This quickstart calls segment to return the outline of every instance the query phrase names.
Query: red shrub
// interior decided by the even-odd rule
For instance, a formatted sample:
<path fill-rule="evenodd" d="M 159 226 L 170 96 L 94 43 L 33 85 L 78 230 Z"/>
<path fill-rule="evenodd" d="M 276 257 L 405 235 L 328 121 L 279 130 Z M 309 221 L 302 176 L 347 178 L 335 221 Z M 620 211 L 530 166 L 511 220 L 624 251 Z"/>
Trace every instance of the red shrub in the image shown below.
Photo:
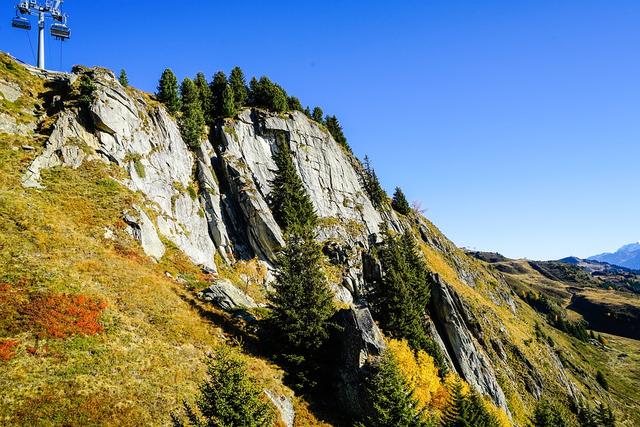
<path fill-rule="evenodd" d="M 34 298 L 27 306 L 25 312 L 30 319 L 35 332 L 41 337 L 64 338 L 75 335 L 94 335 L 103 332 L 103 327 L 97 320 L 102 311 L 106 307 L 106 303 L 83 296 L 55 295 L 48 295 Z"/>
<path fill-rule="evenodd" d="M 18 344 L 18 342 L 14 340 L 2 340 L 0 343 L 0 360 L 6 362 L 12 359 L 15 355 L 15 348 Z"/>

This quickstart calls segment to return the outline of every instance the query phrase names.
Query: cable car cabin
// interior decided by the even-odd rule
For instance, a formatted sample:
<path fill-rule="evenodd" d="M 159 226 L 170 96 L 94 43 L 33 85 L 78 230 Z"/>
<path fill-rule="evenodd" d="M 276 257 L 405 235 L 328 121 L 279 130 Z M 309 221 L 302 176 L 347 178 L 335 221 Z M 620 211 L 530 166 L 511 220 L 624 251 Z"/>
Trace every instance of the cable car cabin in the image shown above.
<path fill-rule="evenodd" d="M 29 20 L 23 17 L 15 17 L 12 21 L 12 27 L 27 30 L 31 30 L 31 24 Z"/>
<path fill-rule="evenodd" d="M 18 6 L 18 10 L 23 14 L 28 14 L 30 13 L 29 4 L 27 1 L 21 1 Z"/>
<path fill-rule="evenodd" d="M 67 26 L 63 24 L 58 24 L 56 23 L 51 25 L 51 35 L 56 38 L 60 40 L 64 40 L 69 39 L 70 35 L 70 30 Z"/>

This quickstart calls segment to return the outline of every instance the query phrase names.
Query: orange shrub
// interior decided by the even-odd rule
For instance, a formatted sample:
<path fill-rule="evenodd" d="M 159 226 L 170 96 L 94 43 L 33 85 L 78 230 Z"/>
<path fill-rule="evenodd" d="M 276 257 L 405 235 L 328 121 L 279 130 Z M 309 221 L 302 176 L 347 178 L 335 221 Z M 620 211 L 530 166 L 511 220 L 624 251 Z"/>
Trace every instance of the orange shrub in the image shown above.
<path fill-rule="evenodd" d="M 2 340 L 0 343 L 0 360 L 6 362 L 12 359 L 15 355 L 15 349 L 19 343 L 14 340 Z"/>
<path fill-rule="evenodd" d="M 33 299 L 24 310 L 30 319 L 35 332 L 41 337 L 65 338 L 75 335 L 95 335 L 103 332 L 103 328 L 98 319 L 102 311 L 106 307 L 106 303 L 80 295 L 73 296 L 65 295 L 48 295 Z"/>

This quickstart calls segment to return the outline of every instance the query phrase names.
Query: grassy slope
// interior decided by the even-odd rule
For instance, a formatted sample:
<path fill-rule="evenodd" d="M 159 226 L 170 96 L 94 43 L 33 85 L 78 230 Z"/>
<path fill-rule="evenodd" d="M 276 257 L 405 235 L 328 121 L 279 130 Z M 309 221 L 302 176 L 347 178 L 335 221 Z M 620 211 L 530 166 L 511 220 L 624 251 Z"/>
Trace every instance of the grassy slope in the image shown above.
<path fill-rule="evenodd" d="M 77 170 L 59 169 L 43 174 L 47 189 L 43 191 L 23 190 L 18 178 L 37 153 L 20 149 L 25 144 L 41 147 L 45 137 L 24 138 L 0 134 L 0 283 L 8 283 L 26 294 L 52 292 L 88 295 L 106 301 L 108 306 L 101 317 L 106 332 L 95 336 L 78 336 L 61 340 L 47 339 L 36 342 L 36 335 L 28 328 L 16 330 L 14 325 L 0 326 L 0 337 L 19 341 L 16 356 L 7 363 L 0 361 L 0 424 L 96 424 L 108 422 L 124 425 L 167 424 L 169 413 L 183 398 L 193 396 L 203 372 L 202 355 L 233 331 L 233 319 L 194 301 L 190 287 L 204 286 L 199 271 L 173 249 L 160 265 L 150 261 L 124 231 L 120 213 L 140 198 L 115 184 L 111 177 L 119 176 L 120 171 L 101 164 L 88 164 Z M 535 341 L 524 344 L 533 337 L 533 324 L 543 320 L 525 304 L 519 302 L 517 316 L 490 296 L 495 289 L 503 289 L 494 271 L 481 262 L 468 257 L 451 245 L 431 224 L 428 232 L 438 244 L 422 246 L 430 268 L 444 277 L 473 309 L 488 336 L 500 336 L 503 325 L 507 336 L 540 371 L 548 384 L 544 394 L 549 397 L 563 393 L 547 361 L 548 345 Z M 606 351 L 578 342 L 551 328 L 545 329 L 575 368 L 574 379 L 588 395 L 608 398 L 592 379 L 597 368 L 608 374 L 614 404 L 621 419 L 626 416 L 626 425 L 640 424 L 638 406 L 632 402 L 639 402 L 638 342 L 608 336 L 611 349 Z M 42 83 L 19 68 L 8 70 L 6 58 L 2 58 L 0 77 L 20 82 L 29 94 L 13 106 L 3 102 L 0 108 L 28 121 L 30 114 L 18 113 L 25 107 L 30 108 L 39 102 L 37 97 L 43 89 Z M 516 420 L 524 422 L 535 402 L 519 397 L 525 395 L 522 377 L 511 378 L 502 369 L 499 376 Z M 282 372 L 259 357 L 247 356 L 252 370 L 264 383 L 285 393 L 290 393 L 281 383 Z M 461 280 L 455 264 L 461 264 L 476 274 L 479 285 L 473 289 Z M 298 425 L 320 424 L 302 402 L 298 402 Z M 187 287 L 167 277 L 166 271 L 188 280 Z M 521 362 L 509 354 L 512 371 L 521 372 Z M 116 232 L 116 240 L 104 239 L 105 226 Z M 223 268 L 223 273 L 238 282 L 238 271 Z M 26 350 L 30 347 L 37 348 L 35 355 Z"/>
<path fill-rule="evenodd" d="M 428 223 L 430 236 L 435 245 L 421 245 L 429 267 L 449 282 L 465 301 L 470 305 L 488 337 L 500 337 L 506 343 L 516 345 L 544 379 L 545 386 L 544 397 L 553 401 L 567 394 L 558 381 L 553 364 L 549 363 L 548 355 L 553 351 L 561 357 L 573 380 L 591 403 L 601 401 L 611 404 L 616 412 L 619 424 L 630 426 L 640 425 L 640 371 L 638 363 L 640 356 L 640 341 L 606 335 L 608 342 L 608 349 L 602 349 L 592 344 L 583 343 L 549 326 L 542 317 L 516 296 L 506 284 L 498 278 L 499 273 L 492 266 L 468 256 L 448 241 L 432 224 Z M 536 402 L 532 399 L 522 399 L 527 396 L 524 377 L 520 374 L 528 370 L 506 345 L 511 369 L 516 378 L 505 373 L 508 369 L 499 359 L 496 353 L 488 346 L 487 350 L 499 368 L 499 380 L 507 396 L 515 420 L 524 423 Z M 520 284 L 524 286 L 534 285 L 560 296 L 565 295 L 565 291 L 525 264 L 519 266 L 525 271 Z M 501 290 L 511 293 L 517 304 L 517 315 L 504 304 L 497 304 L 496 294 Z M 476 276 L 477 287 L 471 287 L 461 279 L 455 265 L 459 265 Z M 545 334 L 551 337 L 555 347 L 535 339 L 534 326 L 536 322 L 542 325 Z M 597 370 L 603 371 L 609 380 L 611 394 L 606 392 L 594 381 Z"/>
<path fill-rule="evenodd" d="M 0 305 L 0 342 L 9 339 L 18 343 L 14 357 L 5 362 L 0 359 L 0 424 L 5 425 L 164 425 L 169 423 L 169 414 L 184 399 L 193 397 L 204 374 L 203 357 L 208 350 L 224 341 L 233 319 L 194 300 L 191 286 L 205 286 L 199 270 L 172 248 L 161 264 L 153 263 L 126 233 L 122 212 L 141 199 L 114 181 L 123 171 L 100 163 L 89 163 L 76 170 L 60 168 L 43 173 L 46 190 L 24 190 L 20 184 L 20 175 L 41 150 L 46 137 L 37 135 L 28 138 L 0 133 L 0 284 L 7 297 L 9 291 L 24 298 L 53 294 L 83 295 L 105 301 L 107 306 L 99 318 L 105 332 L 90 336 L 78 335 L 63 339 L 41 337 L 8 305 Z M 21 83 L 26 95 L 8 109 L 6 101 L 0 104 L 0 110 L 13 114 L 25 108 L 29 110 L 40 103 L 39 97 L 44 90 L 42 83 L 0 54 L 0 78 Z M 265 386 L 290 395 L 290 391 L 281 384 L 282 372 L 261 358 L 246 355 L 250 369 Z M 297 401 L 300 425 L 320 425 L 302 401 Z M 187 286 L 168 277 L 165 272 L 188 279 Z M 115 239 L 104 238 L 106 227 L 114 232 Z M 36 147 L 35 151 L 22 150 L 23 144 Z M 20 117 L 34 116 L 23 112 Z"/>

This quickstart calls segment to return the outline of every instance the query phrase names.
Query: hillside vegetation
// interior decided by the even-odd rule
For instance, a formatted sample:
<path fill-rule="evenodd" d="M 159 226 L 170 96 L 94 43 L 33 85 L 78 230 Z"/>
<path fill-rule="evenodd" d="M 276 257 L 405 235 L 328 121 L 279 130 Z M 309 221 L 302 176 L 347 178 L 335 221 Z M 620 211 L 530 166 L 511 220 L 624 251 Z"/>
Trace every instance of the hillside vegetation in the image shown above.
<path fill-rule="evenodd" d="M 20 97 L 12 101 L 0 93 L 0 397 L 0 425 L 196 425 L 204 419 L 235 426 L 242 417 L 253 425 L 399 425 L 479 426 L 544 425 L 547 416 L 573 426 L 609 426 L 609 409 L 622 427 L 640 425 L 640 341 L 608 334 L 584 313 L 595 313 L 586 303 L 605 300 L 620 322 L 623 304 L 636 305 L 616 288 L 606 289 L 590 274 L 556 265 L 539 265 L 500 257 L 472 257 L 453 245 L 435 226 L 410 206 L 399 187 L 392 201 L 384 193 L 369 160 L 361 164 L 350 151 L 335 117 L 324 117 L 321 110 L 301 112 L 300 103 L 265 77 L 246 86 L 240 70 L 208 82 L 200 77 L 178 89 L 176 80 L 165 70 L 166 93 L 157 99 L 120 83 L 105 70 L 80 69 L 69 87 L 35 75 L 0 53 L 0 84 L 19 88 Z M 126 112 L 141 122 L 132 139 L 156 126 L 176 139 L 136 152 L 104 152 L 119 135 L 100 118 L 118 96 L 127 102 Z M 42 167 L 39 186 L 24 188 L 24 173 L 51 148 L 50 136 L 65 123 L 87 139 L 66 138 L 58 151 L 76 153 L 82 160 L 72 166 Z M 144 237 L 136 236 L 127 215 L 138 209 L 148 216 L 154 232 L 167 220 L 179 225 L 160 238 L 165 254 L 155 257 L 147 255 Z M 202 296 L 225 280 L 251 304 L 231 309 Z M 154 187 L 174 165 L 155 161 L 166 151 L 192 175 L 181 182 L 171 178 L 161 197 L 152 200 Z M 203 235 L 214 249 L 207 266 L 199 265 L 190 242 Z M 218 102 L 203 110 L 205 86 Z M 330 174 L 337 169 L 343 175 L 340 183 Z M 247 108 L 235 95 L 255 104 Z M 582 319 L 595 324 L 587 330 Z"/>

